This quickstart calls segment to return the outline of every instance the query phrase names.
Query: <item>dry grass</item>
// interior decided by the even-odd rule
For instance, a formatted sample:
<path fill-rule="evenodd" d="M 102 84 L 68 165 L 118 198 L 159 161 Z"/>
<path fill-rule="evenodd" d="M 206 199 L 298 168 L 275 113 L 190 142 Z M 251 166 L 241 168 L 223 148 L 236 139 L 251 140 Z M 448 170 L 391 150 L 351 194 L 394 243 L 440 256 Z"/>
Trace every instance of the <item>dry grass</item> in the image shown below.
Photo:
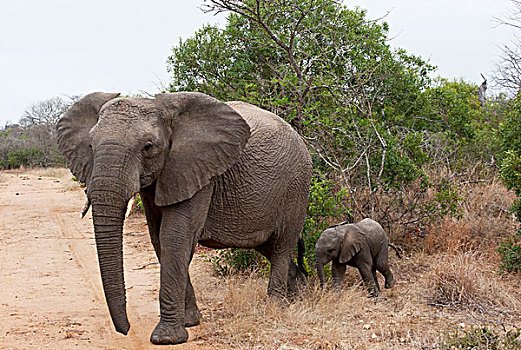
<path fill-rule="evenodd" d="M 349 269 L 349 274 L 342 293 L 318 289 L 316 281 L 310 278 L 310 286 L 297 301 L 290 304 L 282 304 L 266 297 L 267 279 L 255 275 L 220 278 L 212 276 L 210 264 L 195 263 L 196 271 L 191 271 L 198 296 L 198 303 L 202 311 L 203 321 L 196 338 L 210 344 L 220 344 L 230 348 L 249 349 L 402 349 L 435 348 L 441 346 L 447 331 L 453 329 L 469 329 L 473 325 L 501 314 L 503 319 L 514 324 L 521 321 L 518 313 L 521 309 L 520 294 L 514 287 L 519 280 L 506 281 L 494 272 L 496 266 L 472 253 L 458 258 L 449 255 L 441 257 L 417 253 L 404 260 L 393 259 L 393 270 L 399 282 L 393 290 L 383 290 L 383 297 L 376 299 L 368 299 L 365 289 L 360 286 L 360 278 L 354 269 Z M 460 307 L 441 307 L 441 303 L 432 303 L 434 299 L 455 300 L 443 304 Z M 455 268 L 453 273 L 443 271 L 462 263 L 462 272 Z M 461 307 L 469 302 L 474 308 Z M 440 289 L 434 287 L 442 285 L 444 289 Z"/>
<path fill-rule="evenodd" d="M 521 276 L 503 276 L 498 273 L 498 258 L 494 251 L 498 243 L 516 229 L 516 223 L 506 210 L 516 197 L 499 183 L 481 183 L 465 186 L 464 191 L 466 197 L 462 217 L 458 220 L 447 218 L 429 228 L 426 238 L 416 243 L 424 248 L 411 250 L 401 261 L 391 252 L 390 257 L 391 268 L 397 280 L 396 286 L 391 290 L 383 290 L 381 299 L 369 299 L 365 290 L 360 284 L 361 279 L 356 269 L 348 268 L 343 293 L 319 289 L 315 280 L 310 278 L 310 286 L 296 302 L 282 305 L 266 297 L 267 280 L 256 275 L 219 278 L 212 276 L 210 263 L 195 264 L 197 270 L 191 271 L 203 316 L 202 325 L 196 337 L 208 344 L 216 344 L 238 349 L 423 349 L 445 348 L 450 334 L 466 334 L 483 327 L 502 335 L 521 326 Z"/>
<path fill-rule="evenodd" d="M 3 170 L 7 174 L 19 174 L 39 176 L 60 179 L 65 179 L 69 180 L 73 176 L 68 168 L 62 167 L 56 167 L 40 168 L 42 167 L 34 168 L 26 168 L 22 167 L 18 169 Z"/>
<path fill-rule="evenodd" d="M 68 168 L 56 167 L 50 167 L 48 168 L 36 168 L 28 170 L 25 171 L 25 173 L 34 175 L 38 176 L 54 178 L 62 180 L 71 180 L 73 176 Z"/>
<path fill-rule="evenodd" d="M 515 200 L 515 195 L 512 191 L 508 191 L 504 186 L 497 182 L 468 185 L 463 188 L 465 200 L 461 219 L 445 218 L 439 223 L 428 227 L 424 247 L 429 254 L 437 252 L 445 252 L 453 254 L 458 252 L 477 251 L 486 252 L 492 255 L 499 242 L 510 236 L 516 229 L 518 224 L 514 216 L 507 211 Z"/>
<path fill-rule="evenodd" d="M 31 174 L 42 177 L 54 178 L 60 181 L 63 187 L 63 191 L 72 191 L 80 189 L 80 183 L 77 181 L 73 181 L 73 176 L 69 169 L 67 168 L 51 167 L 53 168 L 38 168 L 32 169 L 26 172 L 27 174 Z"/>
<path fill-rule="evenodd" d="M 20 169 L 16 169 L 4 170 L 0 172 L 0 182 L 6 181 L 5 176 L 10 174 L 20 176 L 34 177 L 49 178 L 61 183 L 64 191 L 74 191 L 80 189 L 80 183 L 72 180 L 73 176 L 69 169 L 61 167 L 37 168 L 31 168 L 29 169 L 21 167 Z M 2 181 L 2 174 L 5 177 Z"/>
<path fill-rule="evenodd" d="M 466 252 L 453 255 L 443 255 L 439 256 L 437 265 L 433 266 L 428 279 L 432 297 L 435 304 L 446 306 L 454 306 L 460 308 L 470 308 L 476 310 L 480 310 L 489 312 L 493 310 L 510 310 L 514 312 L 520 312 L 521 301 L 517 300 L 511 287 L 507 284 L 503 283 L 497 274 L 489 268 L 495 265 L 481 255 L 477 253 Z"/>

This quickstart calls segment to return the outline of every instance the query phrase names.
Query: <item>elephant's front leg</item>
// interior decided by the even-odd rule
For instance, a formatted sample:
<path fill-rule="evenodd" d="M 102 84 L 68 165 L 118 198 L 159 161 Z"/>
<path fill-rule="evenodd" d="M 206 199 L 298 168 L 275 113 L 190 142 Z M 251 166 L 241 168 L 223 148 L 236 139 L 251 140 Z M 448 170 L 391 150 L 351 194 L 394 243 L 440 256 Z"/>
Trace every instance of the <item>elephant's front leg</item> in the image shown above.
<path fill-rule="evenodd" d="M 200 318 L 200 313 L 196 303 L 195 293 L 189 275 L 188 276 L 186 288 L 185 303 L 185 327 L 192 327 L 197 325 L 201 322 L 199 320 Z"/>
<path fill-rule="evenodd" d="M 370 257 L 364 261 L 359 261 L 356 265 L 363 280 L 364 284 L 368 290 L 370 297 L 376 297 L 380 296 L 380 293 L 375 281 L 371 264 Z"/>
<path fill-rule="evenodd" d="M 204 226 L 213 189 L 211 186 L 207 186 L 197 193 L 190 199 L 164 209 L 159 238 L 161 250 L 160 292 L 159 294 L 161 319 L 151 335 L 151 342 L 155 344 L 174 344 L 186 342 L 188 338 L 188 333 L 185 328 L 185 308 L 187 289 L 189 282 L 188 268 L 195 245 L 197 241 L 197 236 Z M 193 296 L 193 289 L 190 289 L 193 297 L 195 306 L 195 296 Z"/>
<path fill-rule="evenodd" d="M 331 267 L 332 280 L 333 288 L 337 290 L 341 290 L 343 281 L 345 276 L 346 266 L 346 264 L 342 264 L 337 261 L 333 260 Z"/>

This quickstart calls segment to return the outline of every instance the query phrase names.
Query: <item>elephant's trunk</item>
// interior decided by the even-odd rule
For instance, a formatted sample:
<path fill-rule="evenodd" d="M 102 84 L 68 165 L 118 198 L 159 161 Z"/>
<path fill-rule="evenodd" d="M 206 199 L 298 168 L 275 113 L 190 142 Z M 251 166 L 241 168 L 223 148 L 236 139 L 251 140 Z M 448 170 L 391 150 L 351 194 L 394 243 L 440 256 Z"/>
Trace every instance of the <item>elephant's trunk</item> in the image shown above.
<path fill-rule="evenodd" d="M 321 287 L 323 288 L 326 282 L 325 276 L 324 267 L 327 262 L 323 259 L 318 256 L 316 258 L 316 266 L 317 272 L 320 282 Z"/>
<path fill-rule="evenodd" d="M 123 269 L 123 259 L 122 242 L 123 222 L 126 206 L 122 201 L 117 205 L 111 205 L 101 204 L 96 200 L 93 199 L 92 211 L 99 265 L 106 300 L 113 323 L 117 331 L 126 335 L 130 326 L 128 320 L 126 312 L 126 296 Z M 116 202 L 116 199 L 104 198 L 107 200 Z M 94 193 L 92 196 L 97 197 Z"/>
<path fill-rule="evenodd" d="M 126 335 L 130 327 L 126 311 L 126 297 L 123 262 L 123 226 L 126 208 L 129 199 L 136 190 L 136 185 L 128 181 L 129 176 L 123 176 L 125 166 L 113 156 L 112 163 L 95 159 L 93 175 L 88 186 L 88 195 L 92 205 L 92 212 L 98 258 L 102 282 L 106 300 L 115 329 L 119 332 Z"/>

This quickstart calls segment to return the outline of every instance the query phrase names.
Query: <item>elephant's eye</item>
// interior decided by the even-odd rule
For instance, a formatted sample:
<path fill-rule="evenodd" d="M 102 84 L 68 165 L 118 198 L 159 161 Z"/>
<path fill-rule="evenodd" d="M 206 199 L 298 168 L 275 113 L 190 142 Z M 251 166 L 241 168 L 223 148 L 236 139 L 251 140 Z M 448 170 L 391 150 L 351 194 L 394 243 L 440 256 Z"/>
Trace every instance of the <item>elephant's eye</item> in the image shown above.
<path fill-rule="evenodd" d="M 147 142 L 143 148 L 143 152 L 147 153 L 151 151 L 154 147 L 154 144 L 151 142 Z"/>

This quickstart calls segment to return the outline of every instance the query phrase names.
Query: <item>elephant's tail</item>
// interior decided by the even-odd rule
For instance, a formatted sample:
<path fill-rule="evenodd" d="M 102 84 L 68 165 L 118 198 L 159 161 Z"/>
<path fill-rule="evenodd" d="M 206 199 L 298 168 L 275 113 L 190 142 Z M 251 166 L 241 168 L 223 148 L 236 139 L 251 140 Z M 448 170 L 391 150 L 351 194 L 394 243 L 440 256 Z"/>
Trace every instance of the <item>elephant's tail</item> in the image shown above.
<path fill-rule="evenodd" d="M 298 244 L 298 249 L 297 262 L 299 271 L 300 271 L 307 277 L 308 277 L 308 273 L 305 267 L 304 262 L 305 246 L 304 241 L 302 237 L 299 237 Z"/>
<path fill-rule="evenodd" d="M 395 250 L 396 254 L 399 259 L 403 259 L 402 258 L 401 252 L 402 254 L 401 248 L 397 247 L 390 243 L 389 242 L 389 246 Z"/>

